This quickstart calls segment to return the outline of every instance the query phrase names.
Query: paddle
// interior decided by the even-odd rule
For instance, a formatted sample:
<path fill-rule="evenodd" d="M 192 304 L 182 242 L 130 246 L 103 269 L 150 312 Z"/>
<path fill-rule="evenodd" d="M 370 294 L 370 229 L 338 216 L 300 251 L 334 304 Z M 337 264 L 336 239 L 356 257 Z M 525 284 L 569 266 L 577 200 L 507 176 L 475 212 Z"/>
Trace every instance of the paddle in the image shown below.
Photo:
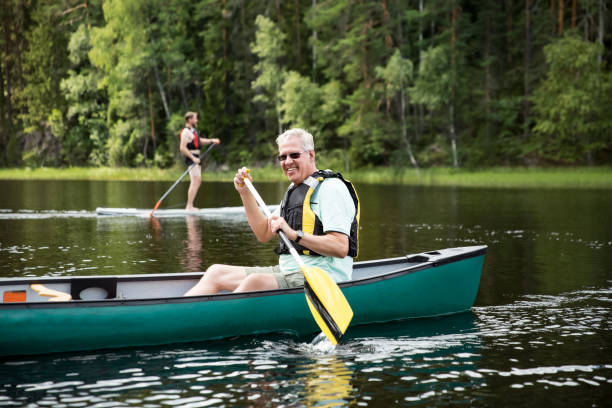
<path fill-rule="evenodd" d="M 336 345 L 346 330 L 353 316 L 353 312 L 348 302 L 340 289 L 336 283 L 326 272 L 319 268 L 306 266 L 289 240 L 281 230 L 277 232 L 289 249 L 291 254 L 298 264 L 305 277 L 304 288 L 307 302 L 311 312 L 316 322 L 328 339 L 335 345 Z M 261 197 L 256 190 L 249 179 L 245 178 L 244 181 L 248 188 L 267 218 L 271 218 L 271 213 Z"/>
<path fill-rule="evenodd" d="M 153 209 L 149 215 L 152 218 L 153 214 L 157 209 L 160 205 L 162 201 L 174 188 L 196 164 L 197 163 L 192 163 L 188 168 L 175 182 L 164 194 L 158 201 Z M 201 159 L 203 159 L 206 155 L 215 145 L 214 143 L 211 143 L 207 150 L 206 150 L 200 158 Z"/>

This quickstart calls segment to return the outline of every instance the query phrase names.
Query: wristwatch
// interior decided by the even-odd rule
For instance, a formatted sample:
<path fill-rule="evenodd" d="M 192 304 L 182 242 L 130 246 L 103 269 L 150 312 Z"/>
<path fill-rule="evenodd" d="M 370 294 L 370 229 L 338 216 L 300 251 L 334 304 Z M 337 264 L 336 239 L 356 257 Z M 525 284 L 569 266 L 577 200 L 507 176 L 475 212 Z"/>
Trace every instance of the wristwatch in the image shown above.
<path fill-rule="evenodd" d="M 297 232 L 297 236 L 295 240 L 293 241 L 297 243 L 304 237 L 304 232 L 302 230 L 298 230 Z"/>

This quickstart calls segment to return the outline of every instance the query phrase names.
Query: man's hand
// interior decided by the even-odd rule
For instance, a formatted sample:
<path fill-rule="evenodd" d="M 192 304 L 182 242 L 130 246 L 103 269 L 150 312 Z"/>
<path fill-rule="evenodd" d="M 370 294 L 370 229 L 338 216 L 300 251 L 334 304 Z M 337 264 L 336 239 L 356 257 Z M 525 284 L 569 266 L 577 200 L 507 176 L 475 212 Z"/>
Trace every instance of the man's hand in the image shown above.
<path fill-rule="evenodd" d="M 249 175 L 250 171 L 247 167 L 242 167 L 242 168 L 238 170 L 235 176 L 234 181 L 234 185 L 236 189 L 239 193 L 241 193 L 248 190 L 244 183 L 244 179 L 247 178 L 252 181 L 252 177 Z"/>
<path fill-rule="evenodd" d="M 290 241 L 295 241 L 297 238 L 297 231 L 293 230 L 287 223 L 284 218 L 280 217 L 276 215 L 272 215 L 269 220 L 269 226 L 272 232 L 277 234 L 279 230 L 282 230 Z"/>
<path fill-rule="evenodd" d="M 191 160 L 195 163 L 199 165 L 201 162 L 200 158 L 193 156 Z"/>

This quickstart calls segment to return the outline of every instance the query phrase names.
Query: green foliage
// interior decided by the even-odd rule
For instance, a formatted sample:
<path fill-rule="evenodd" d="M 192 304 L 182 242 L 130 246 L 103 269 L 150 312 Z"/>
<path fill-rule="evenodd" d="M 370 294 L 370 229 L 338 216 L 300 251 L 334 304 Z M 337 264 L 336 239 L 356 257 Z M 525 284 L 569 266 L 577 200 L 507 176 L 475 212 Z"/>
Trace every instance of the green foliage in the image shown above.
<path fill-rule="evenodd" d="M 612 110 L 612 77 L 609 72 L 602 71 L 596 58 L 602 50 L 600 45 L 587 42 L 573 35 L 568 35 L 544 47 L 544 51 L 549 69 L 544 80 L 533 95 L 534 109 L 537 115 L 537 121 L 534 130 L 541 136 L 531 147 L 527 154 L 534 150 L 544 157 L 560 162 L 575 163 L 591 156 L 594 152 L 610 145 L 610 135 L 612 131 L 612 120 L 609 115 Z"/>
<path fill-rule="evenodd" d="M 448 49 L 444 46 L 436 46 L 429 49 L 423 52 L 422 58 L 414 85 L 410 91 L 412 97 L 416 103 L 423 104 L 432 110 L 436 110 L 447 104 L 450 99 L 450 78 Z"/>
<path fill-rule="evenodd" d="M 69 43 L 69 58 L 73 65 L 73 69 L 68 72 L 68 76 L 62 80 L 60 86 L 69 104 L 68 110 L 66 114 L 66 125 L 61 129 L 54 129 L 54 133 L 62 139 L 62 148 L 61 152 L 63 161 L 70 165 L 79 165 L 90 163 L 97 165 L 106 165 L 108 157 L 106 147 L 107 131 L 105 116 L 108 107 L 105 101 L 106 94 L 100 90 L 99 84 L 102 78 L 101 72 L 93 68 L 88 62 L 88 53 L 91 48 L 89 30 L 85 24 L 81 24 L 71 37 Z"/>
<path fill-rule="evenodd" d="M 451 157 L 466 167 L 544 163 L 599 164 L 611 161 L 612 82 L 611 71 L 612 15 L 588 2 L 577 2 L 577 30 L 559 36 L 557 16 L 551 16 L 549 2 L 531 2 L 528 11 L 523 3 L 484 0 L 477 8 L 473 2 L 440 0 L 371 2 L 298 0 L 293 2 L 224 0 L 91 0 L 87 2 L 39 0 L 32 2 L 5 2 L 0 13 L 0 48 L 3 52 L 0 86 L 0 166 L 25 160 L 29 165 L 168 166 L 182 162 L 177 140 L 185 111 L 198 111 L 200 133 L 206 137 L 220 137 L 222 144 L 211 153 L 211 161 L 223 165 L 273 163 L 276 135 L 287 127 L 302 126 L 314 134 L 319 159 L 345 170 L 378 165 L 401 167 L 410 162 L 424 166 L 448 165 Z M 570 9 L 566 9 L 566 29 L 570 24 Z M 531 30 L 525 31 L 528 16 Z"/>
<path fill-rule="evenodd" d="M 278 123 L 278 128 L 279 134 L 282 130 L 281 125 L 281 109 L 280 94 L 282 85 L 286 74 L 280 63 L 280 58 L 284 55 L 282 46 L 285 36 L 270 19 L 261 15 L 256 18 L 255 22 L 257 29 L 255 41 L 251 46 L 252 52 L 259 57 L 259 62 L 255 65 L 254 69 L 258 74 L 257 78 L 252 82 L 252 87 L 256 94 L 252 101 L 257 102 L 263 102 L 272 108 Z"/>

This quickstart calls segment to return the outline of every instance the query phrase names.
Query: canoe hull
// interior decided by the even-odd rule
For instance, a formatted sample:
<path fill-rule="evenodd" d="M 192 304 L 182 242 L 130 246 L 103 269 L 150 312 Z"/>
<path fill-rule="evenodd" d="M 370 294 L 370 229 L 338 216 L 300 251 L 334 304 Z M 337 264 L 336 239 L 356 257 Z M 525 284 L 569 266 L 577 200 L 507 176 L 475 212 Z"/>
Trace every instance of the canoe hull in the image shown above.
<path fill-rule="evenodd" d="M 155 299 L 52 302 L 0 304 L 0 355 L 18 355 L 191 342 L 236 336 L 276 332 L 284 332 L 300 335 L 316 333 L 318 328 L 307 307 L 303 290 L 297 288 L 283 291 L 254 292 L 243 294 L 225 294 L 204 297 Z M 458 313 L 470 309 L 477 294 L 486 247 L 470 247 L 477 249 L 445 262 L 433 260 L 411 263 L 408 269 L 404 263 L 392 260 L 357 263 L 355 274 L 363 279 L 339 284 L 354 312 L 354 316 L 351 326 L 398 320 L 436 316 Z M 358 274 L 358 269 L 387 268 L 385 273 L 371 276 Z"/>

